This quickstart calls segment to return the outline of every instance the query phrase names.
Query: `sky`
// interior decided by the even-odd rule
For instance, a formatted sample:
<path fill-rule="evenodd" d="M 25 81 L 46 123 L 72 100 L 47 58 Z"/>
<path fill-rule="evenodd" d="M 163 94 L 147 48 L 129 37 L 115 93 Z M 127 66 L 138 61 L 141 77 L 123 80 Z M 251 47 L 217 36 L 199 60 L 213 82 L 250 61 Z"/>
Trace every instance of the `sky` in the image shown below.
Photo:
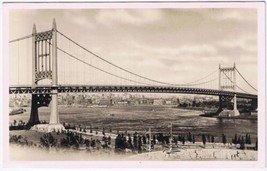
<path fill-rule="evenodd" d="M 98 55 L 111 62 L 133 72 L 155 80 L 176 84 L 191 82 L 218 70 L 219 64 L 225 67 L 232 67 L 234 63 L 238 69 L 253 86 L 257 88 L 257 9 L 247 8 L 189 8 L 139 9 L 135 8 L 133 9 L 64 9 L 58 10 L 54 9 L 34 10 L 10 10 L 9 17 L 9 40 L 31 34 L 33 25 L 36 24 L 37 32 L 45 31 L 51 29 L 53 18 L 55 18 L 58 30 Z M 31 59 L 31 39 L 26 43 L 21 42 L 10 44 L 10 84 L 16 84 L 19 78 L 21 84 L 31 83 L 31 75 L 26 73 L 31 72 L 31 66 L 29 66 Z M 67 60 L 68 56 L 59 52 L 59 58 L 64 60 L 59 61 L 59 76 L 62 82 L 67 83 L 72 77 L 77 84 L 90 76 L 91 82 L 100 78 L 105 78 L 103 83 L 108 82 L 112 82 L 110 78 L 103 76 L 93 69 L 85 71 L 87 66 L 74 60 Z M 58 46 L 73 54 L 78 56 L 90 63 L 106 69 L 110 67 L 113 73 L 133 80 L 133 76 L 128 76 L 105 64 L 96 59 L 67 41 L 58 34 Z M 244 83 L 240 81 L 240 86 L 253 93 Z M 80 69 L 79 74 L 73 74 Z M 214 76 L 218 76 L 218 72 Z"/>

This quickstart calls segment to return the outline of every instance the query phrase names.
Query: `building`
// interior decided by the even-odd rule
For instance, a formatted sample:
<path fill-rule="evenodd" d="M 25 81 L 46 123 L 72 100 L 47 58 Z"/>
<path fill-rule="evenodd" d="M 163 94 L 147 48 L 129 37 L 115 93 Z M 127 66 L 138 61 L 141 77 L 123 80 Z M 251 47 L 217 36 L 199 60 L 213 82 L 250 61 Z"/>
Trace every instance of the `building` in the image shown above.
<path fill-rule="evenodd" d="M 153 105 L 164 105 L 165 103 L 165 101 L 161 99 L 154 99 L 153 101 Z"/>

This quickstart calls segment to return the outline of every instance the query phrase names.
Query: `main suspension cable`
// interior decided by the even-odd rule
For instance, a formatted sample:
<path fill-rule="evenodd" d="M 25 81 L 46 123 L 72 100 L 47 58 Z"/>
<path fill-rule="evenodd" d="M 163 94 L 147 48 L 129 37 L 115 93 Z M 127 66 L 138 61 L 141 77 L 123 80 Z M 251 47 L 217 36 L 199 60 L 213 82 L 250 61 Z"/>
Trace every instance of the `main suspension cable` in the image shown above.
<path fill-rule="evenodd" d="M 31 35 L 26 36 L 22 37 L 9 41 L 9 43 L 11 43 L 19 41 L 33 37 L 32 33 Z"/>
<path fill-rule="evenodd" d="M 224 71 L 222 71 L 223 73 L 227 78 L 229 80 L 231 80 L 229 81 L 237 86 L 235 87 L 237 87 L 244 92 L 248 94 L 251 94 L 249 93 L 248 92 L 244 90 L 232 81 L 229 77 L 228 75 L 227 77 L 227 73 L 226 75 Z"/>
<path fill-rule="evenodd" d="M 239 71 L 237 68 L 236 69 L 238 73 L 242 78 L 250 87 L 256 91 L 258 90 L 252 86 L 243 76 Z"/>
<path fill-rule="evenodd" d="M 206 84 L 214 81 L 218 79 L 219 78 L 214 78 L 214 79 L 203 82 L 194 84 L 186 85 L 189 86 L 193 86 Z"/>
<path fill-rule="evenodd" d="M 57 31 L 57 32 L 68 40 L 70 41 L 87 52 L 101 60 L 121 70 L 128 73 L 143 79 L 148 80 L 152 82 L 158 83 L 161 84 L 179 87 L 180 86 L 190 86 L 190 84 L 186 83 L 188 84 L 175 84 L 159 81 L 142 76 L 138 74 L 134 73 L 119 66 L 107 60 L 106 60 L 93 52 L 84 47 L 73 40 L 64 34 L 59 31 Z M 196 81 L 191 82 L 194 83 L 203 79 L 205 79 L 203 78 Z M 204 77 L 206 78 L 207 77 L 209 76 Z"/>
<path fill-rule="evenodd" d="M 102 69 L 92 65 L 84 61 L 73 55 L 58 47 L 57 48 L 57 49 L 69 56 L 76 60 L 81 62 L 87 65 L 100 71 L 115 77 L 128 81 L 132 82 L 146 85 L 150 85 L 151 87 L 151 85 L 146 83 L 140 82 L 135 81 L 130 79 L 124 78 L 120 76 L 116 75 L 112 73 L 110 73 Z"/>
<path fill-rule="evenodd" d="M 204 77 L 201 78 L 195 81 L 189 82 L 184 84 L 190 86 L 191 84 L 196 83 L 202 80 L 203 80 L 208 77 L 216 73 L 217 70 L 218 72 L 218 69 L 217 69 L 213 71 Z M 216 79 L 217 79 L 217 78 L 216 77 Z"/>

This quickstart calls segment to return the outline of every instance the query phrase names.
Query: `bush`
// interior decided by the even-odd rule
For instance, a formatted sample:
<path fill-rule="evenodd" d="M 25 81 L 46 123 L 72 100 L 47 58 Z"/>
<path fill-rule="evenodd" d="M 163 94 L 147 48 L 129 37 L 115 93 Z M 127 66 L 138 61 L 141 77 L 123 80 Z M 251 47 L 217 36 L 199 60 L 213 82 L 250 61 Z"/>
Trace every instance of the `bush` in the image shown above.
<path fill-rule="evenodd" d="M 46 133 L 48 134 L 44 134 L 44 136 L 40 138 L 40 144 L 45 147 L 47 148 L 54 147 L 57 145 L 57 140 L 53 137 L 51 133 Z"/>

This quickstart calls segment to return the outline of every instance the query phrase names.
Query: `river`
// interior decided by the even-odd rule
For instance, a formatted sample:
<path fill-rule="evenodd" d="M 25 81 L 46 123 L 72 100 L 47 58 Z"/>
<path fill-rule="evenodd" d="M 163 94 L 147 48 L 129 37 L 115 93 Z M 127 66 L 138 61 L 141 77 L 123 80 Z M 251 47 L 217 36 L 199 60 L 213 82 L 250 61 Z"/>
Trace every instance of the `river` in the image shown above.
<path fill-rule="evenodd" d="M 111 128 L 114 133 L 118 131 L 123 132 L 127 131 L 131 133 L 136 131 L 142 133 L 151 128 L 152 132 L 160 132 L 169 133 L 171 128 L 167 127 L 172 123 L 173 127 L 173 134 L 176 135 L 186 134 L 190 132 L 195 135 L 196 141 L 201 139 L 201 134 L 207 134 L 215 136 L 215 141 L 221 142 L 221 135 L 225 134 L 229 143 L 235 134 L 244 136 L 248 133 L 251 137 L 253 143 L 257 137 L 257 120 L 227 119 L 221 119 L 204 117 L 198 116 L 203 112 L 199 111 L 180 109 L 168 106 L 115 106 L 104 108 L 87 108 L 67 107 L 59 106 L 60 121 L 77 125 L 96 128 L 100 131 L 105 128 L 107 133 Z M 29 118 L 29 107 L 25 113 L 18 115 L 12 115 L 9 119 L 11 123 L 15 120 L 19 121 L 20 120 L 27 122 Z M 50 113 L 49 114 L 50 108 L 39 108 L 39 117 L 41 121 L 48 121 Z"/>

